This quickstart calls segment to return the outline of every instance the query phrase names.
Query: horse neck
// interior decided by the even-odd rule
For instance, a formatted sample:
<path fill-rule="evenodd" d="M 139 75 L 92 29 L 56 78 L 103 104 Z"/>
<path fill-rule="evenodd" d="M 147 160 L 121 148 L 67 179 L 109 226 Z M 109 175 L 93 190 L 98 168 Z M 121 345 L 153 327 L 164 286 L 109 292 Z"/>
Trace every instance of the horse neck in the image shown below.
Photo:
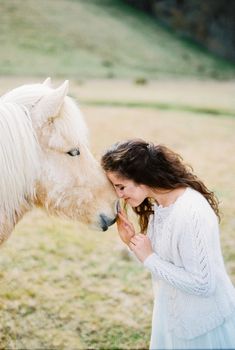
<path fill-rule="evenodd" d="M 16 224 L 20 221 L 23 216 L 30 210 L 30 206 L 24 205 L 22 205 L 18 213 L 18 214 L 15 215 L 14 220 L 10 220 L 9 218 L 3 217 L 0 218 L 0 245 L 4 243 L 7 240 L 14 229 Z"/>

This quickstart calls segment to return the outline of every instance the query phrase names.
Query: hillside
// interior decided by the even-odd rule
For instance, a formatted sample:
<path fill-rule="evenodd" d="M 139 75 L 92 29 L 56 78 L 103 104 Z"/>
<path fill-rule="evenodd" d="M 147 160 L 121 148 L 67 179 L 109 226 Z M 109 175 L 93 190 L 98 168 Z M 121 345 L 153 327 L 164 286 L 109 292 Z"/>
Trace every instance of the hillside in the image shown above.
<path fill-rule="evenodd" d="M 39 0 L 0 0 L 0 40 L 1 44 L 0 59 L 0 75 L 37 76 L 46 76 L 71 77 L 75 79 L 94 78 L 109 78 L 154 79 L 171 77 L 176 78 L 210 78 L 227 79 L 235 77 L 235 66 L 206 52 L 195 45 L 178 37 L 173 33 L 165 29 L 146 15 L 137 11 L 119 0 Z"/>
<path fill-rule="evenodd" d="M 186 37 L 206 48 L 211 52 L 215 53 L 219 56 L 229 59 L 231 62 L 235 62 L 235 23 L 234 19 L 235 7 L 235 2 L 232 0 L 210 0 L 204 1 L 192 0 L 188 1 L 182 0 L 166 0 L 162 1 L 156 0 L 122 0 L 155 17 L 165 25 L 181 35 L 182 37 Z"/>

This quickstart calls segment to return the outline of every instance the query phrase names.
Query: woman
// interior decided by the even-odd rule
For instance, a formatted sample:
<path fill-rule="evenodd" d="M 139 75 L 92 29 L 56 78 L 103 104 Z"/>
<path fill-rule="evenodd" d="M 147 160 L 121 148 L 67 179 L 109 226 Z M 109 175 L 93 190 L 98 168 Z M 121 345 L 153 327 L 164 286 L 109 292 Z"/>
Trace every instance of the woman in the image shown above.
<path fill-rule="evenodd" d="M 226 272 L 220 248 L 218 219 L 219 215 L 218 203 L 216 197 L 192 171 L 190 167 L 184 164 L 180 156 L 166 147 L 161 145 L 150 144 L 142 140 L 137 139 L 123 142 L 116 144 L 102 156 L 102 166 L 120 198 L 124 199 L 126 203 L 132 206 L 139 218 L 141 233 L 136 234 L 133 224 L 128 219 L 123 209 L 118 214 L 117 226 L 121 239 L 127 244 L 137 257 L 152 274 L 155 295 L 150 346 L 151 349 L 235 349 L 235 290 Z"/>

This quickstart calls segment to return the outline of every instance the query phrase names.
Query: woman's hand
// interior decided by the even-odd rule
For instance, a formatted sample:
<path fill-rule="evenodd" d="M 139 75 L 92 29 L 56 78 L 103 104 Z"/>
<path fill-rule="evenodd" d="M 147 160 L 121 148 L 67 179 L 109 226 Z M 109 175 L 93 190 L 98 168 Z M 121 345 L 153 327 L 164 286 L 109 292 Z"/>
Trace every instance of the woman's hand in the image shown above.
<path fill-rule="evenodd" d="M 153 253 L 153 249 L 152 248 L 150 239 L 145 235 L 141 233 L 140 234 L 133 236 L 130 241 L 129 245 L 130 249 L 134 252 L 138 259 L 142 262 L 150 255 Z"/>
<path fill-rule="evenodd" d="M 119 235 L 122 240 L 125 244 L 129 245 L 131 239 L 135 234 L 135 230 L 133 225 L 128 219 L 126 214 L 124 210 L 120 210 L 120 212 L 118 212 L 117 226 Z"/>

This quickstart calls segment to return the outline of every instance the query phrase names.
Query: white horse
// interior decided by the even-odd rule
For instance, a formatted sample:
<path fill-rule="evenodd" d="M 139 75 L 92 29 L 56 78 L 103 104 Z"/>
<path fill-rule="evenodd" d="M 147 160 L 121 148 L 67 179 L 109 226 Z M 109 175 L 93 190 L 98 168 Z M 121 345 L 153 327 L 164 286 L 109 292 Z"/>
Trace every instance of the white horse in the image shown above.
<path fill-rule="evenodd" d="M 35 206 L 45 208 L 48 213 L 66 217 L 86 223 L 96 228 L 107 230 L 108 226 L 114 223 L 116 214 L 115 206 L 116 196 L 112 187 L 108 181 L 100 166 L 89 151 L 87 139 L 87 128 L 79 109 L 71 97 L 67 97 L 68 87 L 68 80 L 59 87 L 53 90 L 49 77 L 43 84 L 23 85 L 7 93 L 0 98 L 0 243 L 6 240 L 24 214 Z"/>

